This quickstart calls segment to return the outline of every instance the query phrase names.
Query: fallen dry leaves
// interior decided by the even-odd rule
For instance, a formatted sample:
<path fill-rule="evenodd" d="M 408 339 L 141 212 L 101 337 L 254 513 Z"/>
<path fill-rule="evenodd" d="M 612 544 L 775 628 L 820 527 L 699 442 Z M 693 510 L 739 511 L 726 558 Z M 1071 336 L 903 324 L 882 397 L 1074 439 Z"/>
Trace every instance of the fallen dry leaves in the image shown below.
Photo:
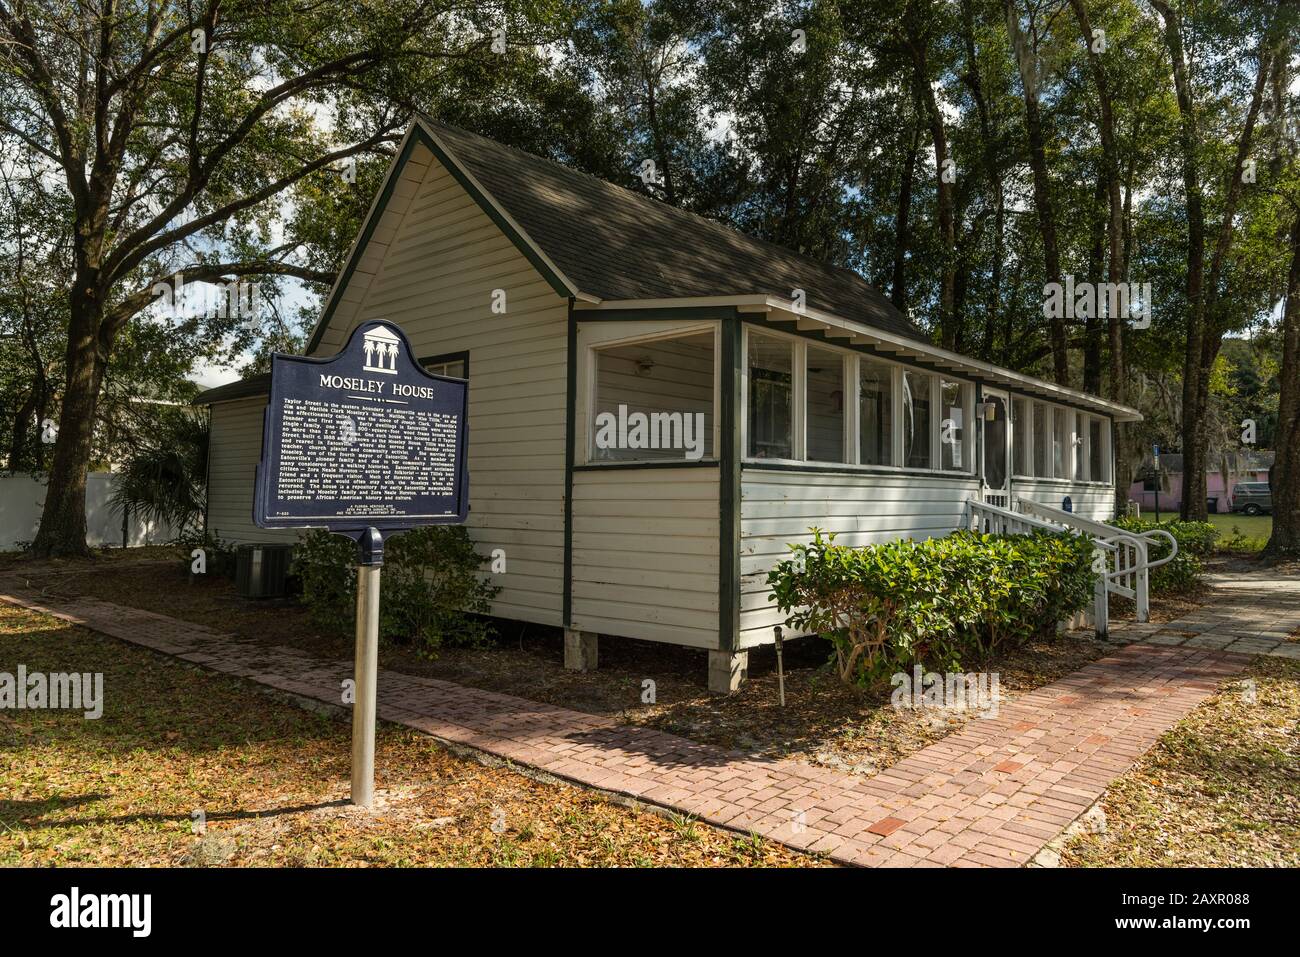
<path fill-rule="evenodd" d="M 1300 866 L 1300 662 L 1257 656 L 1244 676 L 1225 685 L 1166 734 L 1130 771 L 1112 783 L 1101 800 L 1107 825 L 1101 833 L 1075 835 L 1066 845 L 1060 859 L 1065 866 L 1185 867 Z"/>
<path fill-rule="evenodd" d="M 414 731 L 383 724 L 377 739 L 377 807 L 367 812 L 347 805 L 351 731 L 345 721 L 301 709 L 245 682 L 198 669 L 28 611 L 0 605 L 0 670 L 103 672 L 105 702 L 103 718 L 91 721 L 69 711 L 0 711 L 0 865 L 39 866 L 820 866 L 825 862 L 761 839 L 615 804 L 592 792 L 459 757 Z"/>

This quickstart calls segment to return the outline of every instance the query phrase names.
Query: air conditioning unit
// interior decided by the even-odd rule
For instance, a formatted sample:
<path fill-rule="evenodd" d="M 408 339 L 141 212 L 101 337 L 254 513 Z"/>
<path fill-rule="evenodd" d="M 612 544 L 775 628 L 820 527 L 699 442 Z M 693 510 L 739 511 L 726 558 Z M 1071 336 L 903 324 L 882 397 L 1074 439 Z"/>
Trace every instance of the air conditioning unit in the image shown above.
<path fill-rule="evenodd" d="M 284 597 L 292 549 L 292 544 L 250 544 L 237 547 L 236 578 L 237 592 L 241 597 L 254 598 Z"/>

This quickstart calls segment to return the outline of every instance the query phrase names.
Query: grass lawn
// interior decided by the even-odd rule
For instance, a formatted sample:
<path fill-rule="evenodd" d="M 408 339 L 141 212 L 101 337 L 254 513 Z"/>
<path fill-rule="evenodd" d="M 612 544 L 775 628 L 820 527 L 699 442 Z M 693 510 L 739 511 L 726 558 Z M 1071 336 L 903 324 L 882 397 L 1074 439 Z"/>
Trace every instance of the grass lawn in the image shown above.
<path fill-rule="evenodd" d="M 1243 678 L 1228 683 L 1171 730 L 1131 770 L 1111 784 L 1101 801 L 1107 823 L 1103 832 L 1073 836 L 1061 854 L 1065 866 L 1180 867 L 1248 866 L 1300 867 L 1300 662 L 1257 656 Z"/>
<path fill-rule="evenodd" d="M 1272 532 L 1272 515 L 1249 516 L 1242 514 L 1210 514 L 1208 519 L 1219 530 L 1220 536 L 1217 543 L 1217 549 L 1233 551 L 1258 552 L 1263 550 Z"/>
<path fill-rule="evenodd" d="M 240 680 L 204 671 L 27 610 L 0 604 L 0 670 L 13 673 L 21 662 L 31 672 L 103 672 L 104 713 L 97 721 L 69 711 L 0 710 L 0 865 L 177 866 L 820 866 L 824 861 L 758 838 L 625 807 L 583 789 L 535 780 L 505 767 L 490 767 L 453 754 L 415 731 L 381 723 L 377 743 L 377 802 L 374 812 L 348 806 L 350 731 L 347 721 L 305 710 Z M 205 832 L 197 835 L 194 811 L 204 814 Z"/>

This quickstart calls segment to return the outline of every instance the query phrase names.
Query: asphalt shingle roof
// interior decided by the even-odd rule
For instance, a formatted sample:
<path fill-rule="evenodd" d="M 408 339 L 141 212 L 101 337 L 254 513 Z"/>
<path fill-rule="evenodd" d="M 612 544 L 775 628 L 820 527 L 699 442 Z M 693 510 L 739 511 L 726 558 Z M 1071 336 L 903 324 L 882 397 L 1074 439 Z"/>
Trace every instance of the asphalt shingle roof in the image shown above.
<path fill-rule="evenodd" d="M 255 375 L 204 391 L 195 397 L 192 404 L 203 405 L 240 399 L 269 394 L 271 378 L 270 372 Z"/>
<path fill-rule="evenodd" d="M 794 288 L 804 289 L 809 307 L 929 344 L 930 338 L 857 273 L 746 235 L 727 226 L 562 165 L 424 116 L 422 122 L 581 291 L 608 300 L 652 299 L 763 294 L 790 300 Z"/>

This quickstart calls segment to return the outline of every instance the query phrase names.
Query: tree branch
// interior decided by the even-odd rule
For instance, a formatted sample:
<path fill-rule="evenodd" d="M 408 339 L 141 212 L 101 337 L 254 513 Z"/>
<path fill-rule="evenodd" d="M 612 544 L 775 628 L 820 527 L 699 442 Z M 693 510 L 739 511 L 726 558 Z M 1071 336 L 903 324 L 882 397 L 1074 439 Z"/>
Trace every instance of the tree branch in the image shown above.
<path fill-rule="evenodd" d="M 336 161 L 368 150 L 385 141 L 395 141 L 394 127 L 389 126 L 354 146 L 328 153 L 291 174 L 269 184 L 249 195 L 178 227 L 160 234 L 137 248 L 134 252 L 124 257 L 115 252 L 106 271 L 110 282 L 116 281 L 127 274 L 149 256 L 206 228 L 222 221 L 279 193 L 311 173 Z"/>

